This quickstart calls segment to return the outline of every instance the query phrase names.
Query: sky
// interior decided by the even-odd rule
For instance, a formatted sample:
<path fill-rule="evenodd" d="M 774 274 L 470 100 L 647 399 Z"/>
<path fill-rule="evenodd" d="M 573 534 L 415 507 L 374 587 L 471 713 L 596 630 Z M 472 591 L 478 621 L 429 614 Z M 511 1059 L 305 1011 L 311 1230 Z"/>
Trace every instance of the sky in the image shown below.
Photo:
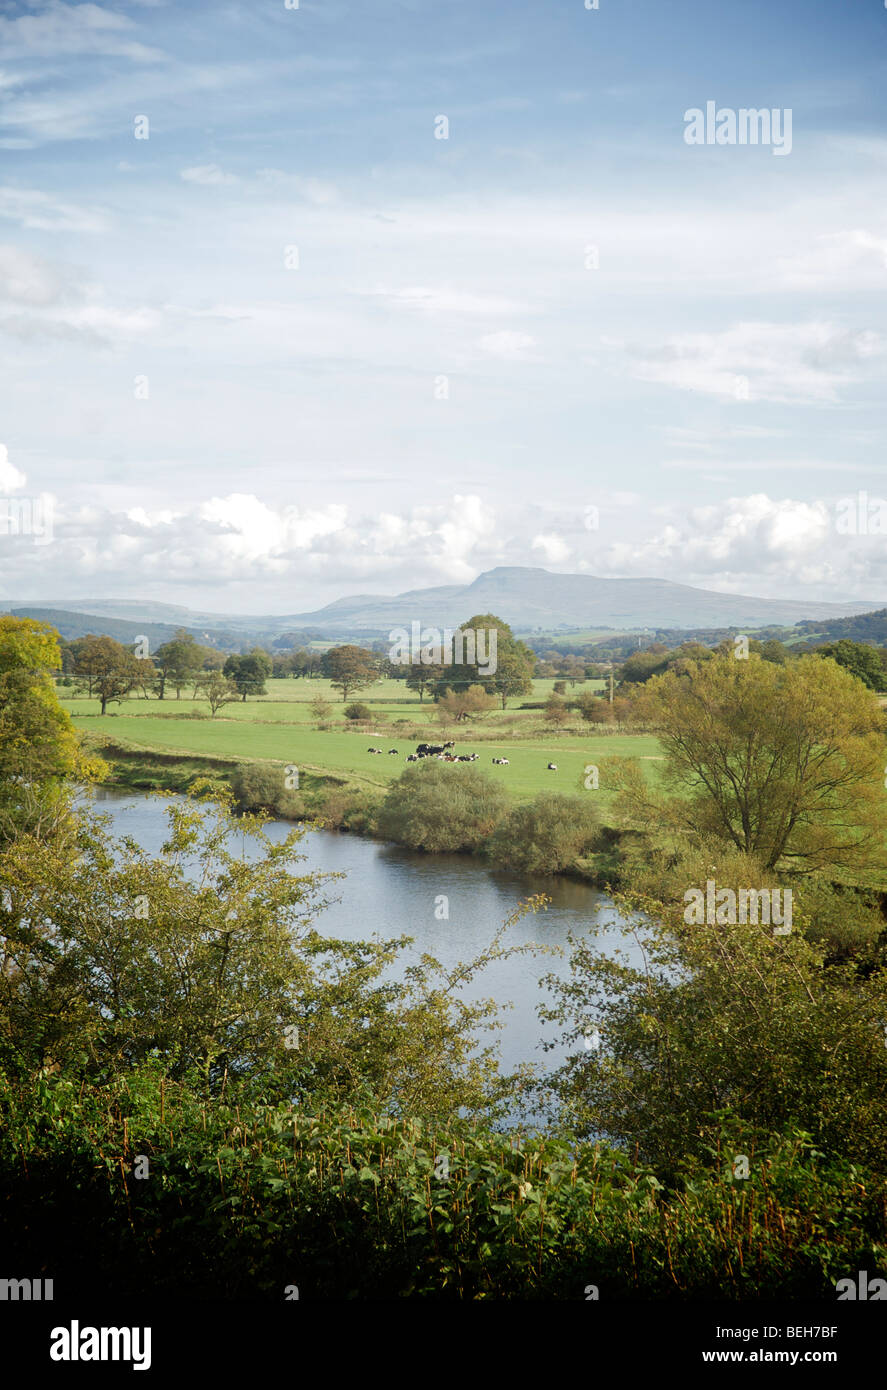
<path fill-rule="evenodd" d="M 657 576 L 707 588 L 778 597 L 887 602 L 884 397 L 887 258 L 887 7 L 878 0 L 597 0 L 342 0 L 85 3 L 0 2 L 0 606 L 42 599 L 151 599 L 222 612 L 298 614 L 346 595 L 465 583 L 498 564 L 613 577 Z M 773 111 L 769 143 L 730 142 L 730 112 Z M 722 141 L 687 143 L 709 101 Z"/>

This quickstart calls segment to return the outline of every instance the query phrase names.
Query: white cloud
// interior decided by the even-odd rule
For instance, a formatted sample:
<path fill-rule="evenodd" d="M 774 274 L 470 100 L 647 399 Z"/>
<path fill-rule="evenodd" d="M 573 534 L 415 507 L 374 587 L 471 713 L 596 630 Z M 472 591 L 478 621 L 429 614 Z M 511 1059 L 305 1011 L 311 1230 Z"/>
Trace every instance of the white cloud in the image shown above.
<path fill-rule="evenodd" d="M 484 353 L 499 360 L 515 362 L 529 362 L 539 360 L 530 354 L 536 340 L 532 336 L 525 333 L 506 330 L 483 336 L 479 340 L 479 346 Z"/>
<path fill-rule="evenodd" d="M 650 537 L 605 543 L 590 564 L 596 573 L 624 577 L 659 576 L 701 587 L 754 594 L 807 597 L 838 601 L 853 597 L 887 601 L 887 560 L 881 535 L 845 535 L 838 531 L 838 499 L 818 499 L 811 502 L 788 498 L 777 500 L 759 492 L 681 511 L 673 507 L 666 523 Z"/>
<path fill-rule="evenodd" d="M 23 488 L 26 483 L 26 475 L 17 469 L 9 462 L 7 446 L 0 444 L 0 493 L 8 494 Z"/>
<path fill-rule="evenodd" d="M 33 306 L 45 306 L 57 300 L 62 292 L 62 281 L 60 275 L 43 259 L 19 247 L 3 243 L 0 247 L 0 298 Z"/>
<path fill-rule="evenodd" d="M 728 399 L 790 403 L 807 402 L 834 403 L 839 399 L 839 389 L 865 378 L 869 361 L 884 354 L 884 338 L 872 331 L 854 331 L 824 322 L 781 324 L 766 322 L 743 322 L 721 332 L 676 334 L 654 348 L 633 347 L 626 349 L 632 371 L 639 379 Z"/>
<path fill-rule="evenodd" d="M 338 201 L 340 194 L 337 186 L 330 181 L 290 174 L 275 168 L 264 168 L 257 171 L 256 176 L 260 182 L 272 187 L 282 187 L 287 191 L 292 191 L 311 204 L 321 206 Z"/>
<path fill-rule="evenodd" d="M 58 230 L 80 232 L 99 232 L 107 229 L 106 219 L 98 212 L 80 207 L 39 190 L 2 186 L 0 190 L 0 216 L 20 223 L 23 227 L 33 230 Z"/>
<path fill-rule="evenodd" d="M 525 306 L 507 298 L 446 286 L 429 287 L 425 286 L 411 286 L 395 290 L 383 287 L 360 294 L 387 299 L 392 305 L 442 315 L 475 315 L 488 316 L 514 313 L 523 310 Z"/>
<path fill-rule="evenodd" d="M 253 493 L 232 493 L 182 507 L 133 505 L 125 511 L 56 505 L 52 547 L 0 552 L 0 582 L 17 595 L 108 588 L 121 595 L 168 594 L 193 604 L 199 590 L 208 606 L 229 607 L 234 593 L 249 595 L 244 611 L 306 612 L 340 596 L 369 591 L 394 592 L 445 583 L 469 583 L 482 571 L 505 563 L 616 577 L 657 576 L 704 588 L 770 596 L 887 602 L 887 557 L 881 535 L 845 535 L 838 531 L 839 498 L 805 501 L 757 493 L 683 510 L 675 506 L 650 534 L 643 536 L 644 520 L 633 512 L 602 511 L 600 529 L 588 532 L 554 526 L 538 531 L 538 508 L 517 508 L 505 519 L 474 494 L 456 494 L 447 502 L 372 513 L 333 504 L 304 507 L 269 502 Z M 0 486 L 9 491 L 24 486 L 25 476 L 10 467 L 4 450 L 0 456 Z"/>
<path fill-rule="evenodd" d="M 568 560 L 571 554 L 570 548 L 562 538 L 556 535 L 543 533 L 535 536 L 532 541 L 531 546 L 532 550 L 541 552 L 546 562 L 553 564 L 563 564 Z"/>
<path fill-rule="evenodd" d="M 206 186 L 225 185 L 233 185 L 239 182 L 236 176 L 229 172 L 224 171 L 219 165 L 212 163 L 207 165 L 189 167 L 180 170 L 180 177 L 183 181 Z"/>
<path fill-rule="evenodd" d="M 147 46 L 130 37 L 136 26 L 125 16 L 92 3 L 68 4 L 61 0 L 51 0 L 43 13 L 0 18 L 0 42 L 6 59 L 91 54 L 125 57 L 142 62 L 153 62 L 164 56 L 161 50 Z"/>
<path fill-rule="evenodd" d="M 359 515 L 338 504 L 314 508 L 270 505 L 253 494 L 228 494 L 182 509 L 135 507 L 115 514 L 93 506 L 56 509 L 53 547 L 42 552 L 42 568 L 31 558 L 34 577 L 43 585 L 75 585 L 100 577 L 117 592 L 145 593 L 144 584 L 205 584 L 220 588 L 243 582 L 284 585 L 275 604 L 278 612 L 294 606 L 291 599 L 294 586 L 340 585 L 346 589 L 372 581 L 399 589 L 442 582 L 470 582 L 481 569 L 500 559 L 494 513 L 476 496 L 455 495 L 448 503 L 413 508 L 400 514 Z M 26 582 L 21 567 L 28 565 L 27 552 L 20 551 L 6 578 L 20 586 Z M 0 578 L 5 558 L 0 550 Z"/>

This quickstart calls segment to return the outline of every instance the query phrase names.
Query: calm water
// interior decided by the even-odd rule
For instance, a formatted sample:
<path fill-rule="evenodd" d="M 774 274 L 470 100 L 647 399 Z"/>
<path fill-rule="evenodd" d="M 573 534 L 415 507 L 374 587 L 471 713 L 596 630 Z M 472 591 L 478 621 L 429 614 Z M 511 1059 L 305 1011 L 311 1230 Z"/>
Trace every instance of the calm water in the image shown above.
<path fill-rule="evenodd" d="M 396 976 L 421 953 L 430 953 L 447 966 L 469 960 L 490 943 L 497 929 L 521 900 L 542 891 L 552 900 L 546 911 L 528 915 L 506 932 L 508 944 L 536 943 L 566 949 L 568 931 L 580 936 L 594 922 L 614 925 L 596 938 L 602 953 L 622 948 L 634 961 L 636 948 L 618 929 L 619 916 L 606 896 L 585 884 L 569 880 L 490 871 L 480 860 L 460 855 L 428 856 L 335 831 L 308 831 L 299 846 L 303 857 L 294 867 L 294 872 L 343 872 L 345 877 L 326 885 L 327 904 L 314 921 L 322 934 L 355 940 L 409 935 L 415 939 L 391 971 Z M 534 1062 L 546 1070 L 558 1064 L 565 1054 L 560 1047 L 545 1053 L 541 1042 L 555 1040 L 557 1029 L 538 1020 L 537 1005 L 549 995 L 539 985 L 540 976 L 551 973 L 566 978 L 569 974 L 567 954 L 523 955 L 489 965 L 464 991 L 465 998 L 488 997 L 513 1006 L 502 1014 L 503 1027 L 498 1034 L 502 1063 L 506 1070 L 521 1062 Z M 96 809 L 111 815 L 114 834 L 131 836 L 149 852 L 159 851 L 167 829 L 166 810 L 161 799 L 101 786 L 93 791 Z M 282 841 L 293 827 L 289 822 L 273 821 L 266 828 L 269 838 Z M 442 894 L 448 901 L 449 920 L 438 920 L 434 912 Z M 250 840 L 243 846 L 249 858 Z"/>

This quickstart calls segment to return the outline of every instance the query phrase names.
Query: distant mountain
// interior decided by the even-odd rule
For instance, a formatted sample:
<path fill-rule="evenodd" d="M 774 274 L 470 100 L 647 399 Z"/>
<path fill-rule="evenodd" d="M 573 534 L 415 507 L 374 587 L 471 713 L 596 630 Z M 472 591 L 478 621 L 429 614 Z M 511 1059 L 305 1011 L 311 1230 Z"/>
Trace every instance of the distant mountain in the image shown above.
<path fill-rule="evenodd" d="M 283 633 L 297 631 L 342 640 L 383 638 L 393 629 L 417 621 L 426 626 L 455 627 L 473 615 L 492 611 L 521 633 L 606 627 L 615 630 L 755 627 L 844 618 L 884 608 L 884 601 L 837 603 L 754 597 L 704 590 L 662 579 L 607 579 L 584 575 L 552 573 L 540 568 L 500 567 L 481 574 L 472 584 L 440 586 L 407 591 L 395 596 L 363 595 L 341 598 L 317 610 L 280 616 L 212 614 L 146 600 L 90 600 L 15 605 L 18 612 L 36 616 L 38 611 L 60 627 L 64 636 L 83 635 L 74 627 L 115 636 L 125 628 L 129 640 L 155 623 L 164 630 L 163 641 L 180 625 L 191 631 L 198 640 L 236 649 L 253 643 L 270 644 Z"/>
<path fill-rule="evenodd" d="M 20 610 L 60 610 L 70 613 L 85 614 L 115 620 L 172 625 L 172 631 L 182 626 L 195 632 L 197 628 L 249 628 L 276 629 L 280 621 L 275 618 L 265 620 L 251 616 L 206 613 L 183 606 L 157 602 L 147 598 L 143 600 L 108 600 L 99 598 L 90 600 L 52 600 L 20 601 L 14 606 Z"/>
<path fill-rule="evenodd" d="M 518 631 L 559 628 L 608 627 L 614 629 L 720 627 L 743 625 L 793 624 L 805 619 L 839 618 L 883 607 L 875 602 L 840 603 L 770 599 L 703 590 L 661 579 L 607 579 L 584 575 L 556 574 L 540 568 L 500 567 L 481 574 L 472 584 L 411 590 L 393 597 L 362 596 L 339 600 L 319 610 L 288 616 L 287 625 L 316 627 L 330 633 L 361 630 L 381 634 L 415 620 L 427 625 L 454 627 L 476 613 L 494 612 Z"/>

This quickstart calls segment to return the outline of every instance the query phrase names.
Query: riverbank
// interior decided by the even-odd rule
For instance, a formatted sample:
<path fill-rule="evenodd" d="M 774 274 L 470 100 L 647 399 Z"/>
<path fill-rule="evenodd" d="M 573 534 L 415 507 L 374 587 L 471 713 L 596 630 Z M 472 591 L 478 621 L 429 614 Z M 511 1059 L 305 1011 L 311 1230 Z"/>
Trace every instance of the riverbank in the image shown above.
<path fill-rule="evenodd" d="M 111 771 L 104 784 L 132 792 L 159 792 L 191 796 L 197 788 L 232 792 L 241 811 L 265 811 L 276 819 L 296 823 L 309 821 L 329 829 L 357 835 L 388 845 L 393 842 L 378 831 L 377 817 L 385 796 L 384 788 L 353 778 L 339 778 L 323 770 L 299 767 L 297 792 L 284 796 L 280 790 L 264 797 L 244 795 L 244 770 L 256 767 L 250 760 L 161 752 L 119 740 L 89 734 L 86 741 L 91 752 L 101 755 Z M 622 834 L 614 826 L 600 825 L 594 852 L 546 876 L 577 880 L 600 890 L 619 886 L 620 873 L 618 845 Z M 268 762 L 258 766 L 272 776 L 283 790 L 287 765 Z M 465 853 L 487 863 L 487 855 L 482 845 Z"/>

